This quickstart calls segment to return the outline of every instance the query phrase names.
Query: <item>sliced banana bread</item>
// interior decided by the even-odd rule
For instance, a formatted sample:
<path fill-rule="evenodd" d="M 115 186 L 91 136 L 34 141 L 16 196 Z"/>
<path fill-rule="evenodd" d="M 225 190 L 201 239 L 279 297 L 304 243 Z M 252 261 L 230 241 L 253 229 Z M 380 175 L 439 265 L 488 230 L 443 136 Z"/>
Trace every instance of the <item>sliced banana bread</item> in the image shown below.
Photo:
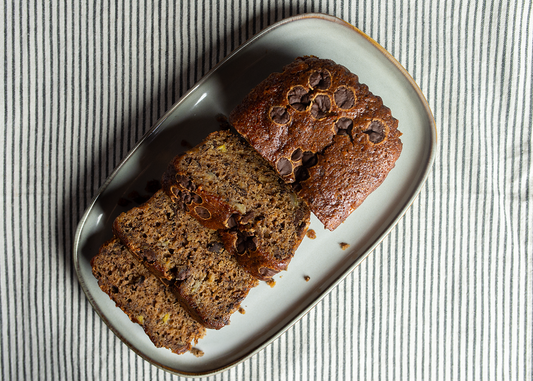
<path fill-rule="evenodd" d="M 227 249 L 235 254 L 240 264 L 258 279 L 267 280 L 280 271 L 285 270 L 302 240 L 310 223 L 310 212 L 305 202 L 297 196 L 260 155 L 241 137 L 229 131 L 218 131 L 211 134 L 200 144 L 182 155 L 176 156 L 163 176 L 163 188 L 171 198 L 204 225 L 214 229 L 218 229 Z"/>
<path fill-rule="evenodd" d="M 97 280 L 100 287 L 129 317 L 134 322 L 140 324 L 153 343 L 158 347 L 165 347 L 171 349 L 174 353 L 181 354 L 191 350 L 192 342 L 197 343 L 206 333 L 205 327 L 192 318 L 186 310 L 181 306 L 176 297 L 157 277 L 152 274 L 142 265 L 134 257 L 118 239 L 114 238 L 103 245 L 96 256 L 91 261 L 92 271 Z"/>
<path fill-rule="evenodd" d="M 183 306 L 199 321 L 208 328 L 219 329 L 230 323 L 230 315 L 238 310 L 240 304 L 250 290 L 258 284 L 257 280 L 239 266 L 234 256 L 225 250 L 217 231 L 205 227 L 184 211 L 177 207 L 161 189 L 144 204 L 119 215 L 114 222 L 113 227 L 115 234 L 128 249 L 165 282 L 178 297 Z"/>
<path fill-rule="evenodd" d="M 229 119 L 234 128 L 272 165 L 286 182 L 293 183 L 298 194 L 306 200 L 312 211 L 329 230 L 333 230 L 349 216 L 371 192 L 379 186 L 393 167 L 402 150 L 397 120 L 392 117 L 390 109 L 384 106 L 381 98 L 372 94 L 366 85 L 359 83 L 357 76 L 344 67 L 332 61 L 315 57 L 301 57 L 285 67 L 282 73 L 273 73 L 253 89 L 231 113 Z"/>

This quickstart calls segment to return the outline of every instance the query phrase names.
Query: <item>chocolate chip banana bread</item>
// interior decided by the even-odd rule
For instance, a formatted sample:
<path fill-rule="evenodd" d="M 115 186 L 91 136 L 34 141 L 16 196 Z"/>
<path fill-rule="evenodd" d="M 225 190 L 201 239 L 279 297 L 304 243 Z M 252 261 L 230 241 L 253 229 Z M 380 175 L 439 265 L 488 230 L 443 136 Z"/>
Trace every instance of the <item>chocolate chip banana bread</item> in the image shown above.
<path fill-rule="evenodd" d="M 117 238 L 113 238 L 101 247 L 98 254 L 91 261 L 92 271 L 97 280 L 100 287 L 129 317 L 134 322 L 140 324 L 153 343 L 158 347 L 166 347 L 178 354 L 182 354 L 192 349 L 192 342 L 197 343 L 206 333 L 205 327 L 192 318 L 180 304 L 175 296 L 152 274 L 142 265 L 133 256 Z"/>
<path fill-rule="evenodd" d="M 216 230 L 206 228 L 184 211 L 177 207 L 161 189 L 144 204 L 119 215 L 114 222 L 113 231 L 123 244 L 155 274 L 162 279 L 178 297 L 183 306 L 196 319 L 208 328 L 219 329 L 230 323 L 230 317 L 239 307 L 251 288 L 257 285 L 258 281 L 245 271 L 239 265 L 233 255 L 226 251 Z"/>
<path fill-rule="evenodd" d="M 227 250 L 233 252 L 241 265 L 258 279 L 267 280 L 281 270 L 285 270 L 302 240 L 310 222 L 310 212 L 307 206 L 277 174 L 263 158 L 241 137 L 229 131 L 218 131 L 209 135 L 201 144 L 174 159 L 163 177 L 163 188 L 172 199 L 207 227 L 218 229 Z"/>
<path fill-rule="evenodd" d="M 364 199 L 382 183 L 400 155 L 402 148 L 397 120 L 391 116 L 390 109 L 384 106 L 381 98 L 372 94 L 366 85 L 359 83 L 358 77 L 342 66 L 331 61 L 314 57 L 301 57 L 285 67 L 282 73 L 274 73 L 253 89 L 231 113 L 229 119 L 234 128 L 272 165 L 287 183 L 292 183 L 296 192 L 307 201 L 312 211 L 329 230 L 335 230 Z"/>

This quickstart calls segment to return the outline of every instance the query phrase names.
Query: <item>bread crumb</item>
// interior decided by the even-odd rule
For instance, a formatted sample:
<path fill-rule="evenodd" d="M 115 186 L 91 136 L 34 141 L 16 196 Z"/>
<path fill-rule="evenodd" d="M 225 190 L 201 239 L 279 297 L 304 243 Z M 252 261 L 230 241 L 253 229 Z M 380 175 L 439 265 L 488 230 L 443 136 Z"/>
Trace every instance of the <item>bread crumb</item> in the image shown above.
<path fill-rule="evenodd" d="M 309 282 L 310 280 L 310 276 L 306 275 L 305 274 L 304 278 L 306 282 Z"/>
<path fill-rule="evenodd" d="M 241 314 L 245 314 L 246 312 L 244 308 L 243 307 L 239 307 L 238 312 Z"/>
<path fill-rule="evenodd" d="M 316 233 L 313 229 L 309 229 L 306 234 L 308 238 L 313 239 L 317 238 L 316 237 Z"/>
<path fill-rule="evenodd" d="M 265 282 L 272 288 L 274 287 L 276 283 L 273 279 L 270 279 Z"/>
<path fill-rule="evenodd" d="M 193 347 L 190 351 L 194 356 L 200 358 L 198 357 L 202 357 L 204 356 L 204 352 L 201 350 L 197 348 Z"/>
<path fill-rule="evenodd" d="M 342 250 L 346 250 L 346 249 L 351 246 L 348 243 L 342 242 L 341 241 L 340 246 Z"/>

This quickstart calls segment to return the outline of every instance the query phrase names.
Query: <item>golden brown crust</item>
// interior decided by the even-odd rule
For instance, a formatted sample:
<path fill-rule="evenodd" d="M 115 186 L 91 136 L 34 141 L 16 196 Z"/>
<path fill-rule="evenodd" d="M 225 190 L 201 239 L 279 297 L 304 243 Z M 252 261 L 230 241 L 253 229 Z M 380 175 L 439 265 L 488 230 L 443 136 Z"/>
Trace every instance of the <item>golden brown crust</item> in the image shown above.
<path fill-rule="evenodd" d="M 370 93 L 367 86 L 359 83 L 357 76 L 349 72 L 346 68 L 331 61 L 312 57 L 303 57 L 286 66 L 282 73 L 274 73 L 256 87 L 230 114 L 230 122 L 245 138 L 278 172 L 287 183 L 295 183 L 294 187 L 307 202 L 314 213 L 328 229 L 333 230 L 380 184 L 394 165 L 402 150 L 397 120 L 392 117 L 389 109 L 383 105 L 381 98 Z M 375 158 L 386 159 L 381 163 Z"/>

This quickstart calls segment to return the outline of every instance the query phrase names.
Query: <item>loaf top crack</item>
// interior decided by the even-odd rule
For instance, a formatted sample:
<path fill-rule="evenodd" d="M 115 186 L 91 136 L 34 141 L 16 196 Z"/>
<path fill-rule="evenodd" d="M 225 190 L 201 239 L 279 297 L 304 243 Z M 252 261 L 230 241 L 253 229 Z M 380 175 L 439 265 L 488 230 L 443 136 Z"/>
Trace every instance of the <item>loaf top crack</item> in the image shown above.
<path fill-rule="evenodd" d="M 332 61 L 311 56 L 298 58 L 284 68 L 283 72 L 272 74 L 254 88 L 230 114 L 229 121 L 240 134 L 263 156 L 287 183 L 292 184 L 295 191 L 308 203 L 311 210 L 328 230 L 334 230 L 382 183 L 399 158 L 402 148 L 397 120 L 392 116 L 389 108 L 383 105 L 381 98 L 372 94 L 366 85 L 359 83 L 358 77 L 343 66 Z"/>

